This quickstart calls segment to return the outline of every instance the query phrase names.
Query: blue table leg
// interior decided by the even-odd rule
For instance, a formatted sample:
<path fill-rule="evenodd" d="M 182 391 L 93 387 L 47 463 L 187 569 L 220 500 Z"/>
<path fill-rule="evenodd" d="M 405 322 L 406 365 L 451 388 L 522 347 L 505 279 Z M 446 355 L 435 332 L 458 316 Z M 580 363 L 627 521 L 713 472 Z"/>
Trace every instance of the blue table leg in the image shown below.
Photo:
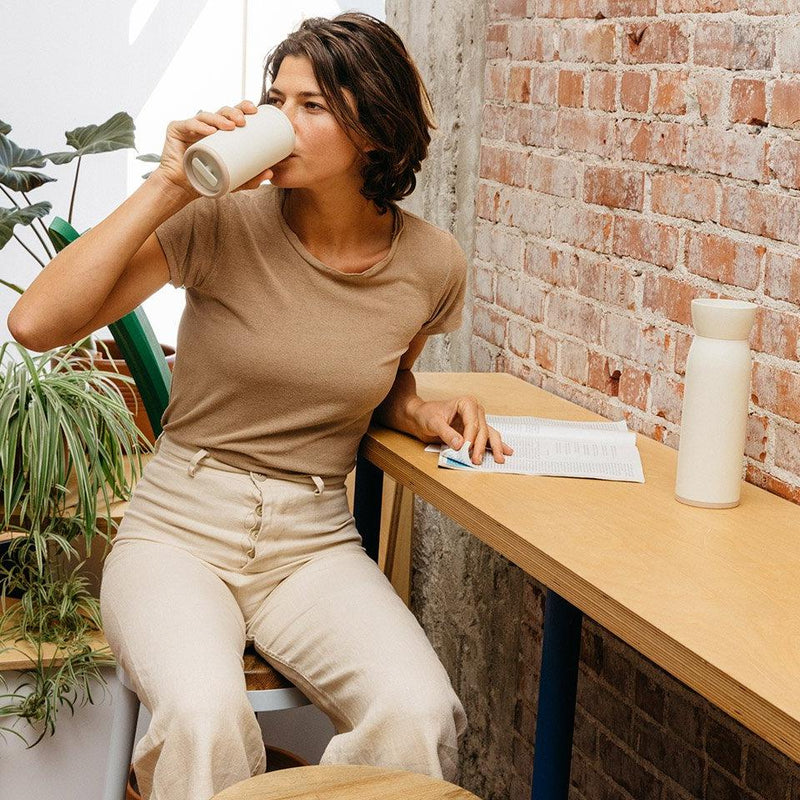
<path fill-rule="evenodd" d="M 581 637 L 582 613 L 552 590 L 548 590 L 546 596 L 542 657 L 535 742 L 532 793 L 532 800 L 568 800 L 571 758 Z"/>
<path fill-rule="evenodd" d="M 368 555 L 378 564 L 379 554 L 379 543 L 384 472 L 360 454 L 357 457 L 354 493 L 354 509 L 353 513 L 357 529 L 362 537 L 362 543 Z"/>

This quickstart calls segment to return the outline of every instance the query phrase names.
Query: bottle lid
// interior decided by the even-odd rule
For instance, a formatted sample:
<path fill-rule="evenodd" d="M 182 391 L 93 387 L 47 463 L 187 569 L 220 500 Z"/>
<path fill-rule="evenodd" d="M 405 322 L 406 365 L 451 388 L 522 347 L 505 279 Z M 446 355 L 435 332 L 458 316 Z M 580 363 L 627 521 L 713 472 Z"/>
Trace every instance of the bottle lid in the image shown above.
<path fill-rule="evenodd" d="M 738 300 L 717 298 L 699 298 L 692 300 L 691 306 L 692 320 L 697 334 L 706 338 L 729 340 L 744 340 L 748 338 L 754 322 L 757 305 L 751 302 Z"/>

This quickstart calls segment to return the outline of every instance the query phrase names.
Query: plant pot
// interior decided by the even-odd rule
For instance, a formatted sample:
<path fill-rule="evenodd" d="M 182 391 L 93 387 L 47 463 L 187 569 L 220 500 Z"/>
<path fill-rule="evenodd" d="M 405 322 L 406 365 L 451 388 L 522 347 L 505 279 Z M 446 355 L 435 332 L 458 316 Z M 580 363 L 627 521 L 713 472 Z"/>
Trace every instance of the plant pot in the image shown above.
<path fill-rule="evenodd" d="M 308 762 L 289 751 L 267 745 L 266 747 L 267 759 L 267 772 L 296 767 L 309 766 Z M 132 764 L 129 771 L 129 777 L 126 791 L 125 800 L 141 800 Z"/>
<path fill-rule="evenodd" d="M 155 436 L 140 393 L 135 385 L 111 379 L 120 390 L 127 407 L 133 413 L 135 423 L 151 443 L 155 442 Z M 98 339 L 102 344 L 106 346 L 111 356 L 111 360 L 107 358 L 104 350 L 100 348 L 93 354 L 92 359 L 95 367 L 105 370 L 118 372 L 123 375 L 131 376 L 130 370 L 126 362 L 122 357 L 119 347 L 114 339 Z M 174 368 L 175 354 L 175 348 L 168 344 L 160 343 L 166 359 L 171 373 Z M 75 359 L 79 363 L 86 359 Z"/>

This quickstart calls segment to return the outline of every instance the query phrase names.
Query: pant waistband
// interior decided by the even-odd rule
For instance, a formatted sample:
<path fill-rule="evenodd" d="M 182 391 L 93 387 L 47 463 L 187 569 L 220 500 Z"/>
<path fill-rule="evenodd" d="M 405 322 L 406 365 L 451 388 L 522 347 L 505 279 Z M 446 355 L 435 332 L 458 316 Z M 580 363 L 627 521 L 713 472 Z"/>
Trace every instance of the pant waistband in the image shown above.
<path fill-rule="evenodd" d="M 187 462 L 187 472 L 193 478 L 202 463 L 214 469 L 242 474 L 248 474 L 253 478 L 260 481 L 269 480 L 285 480 L 302 483 L 312 483 L 315 487 L 314 494 L 318 495 L 323 493 L 326 488 L 332 489 L 341 487 L 344 483 L 346 476 L 340 478 L 324 480 L 320 475 L 287 474 L 278 476 L 246 470 L 226 463 L 215 458 L 205 449 L 188 448 L 173 441 L 163 432 L 157 437 L 154 448 L 154 453 L 162 449 L 174 456 Z"/>

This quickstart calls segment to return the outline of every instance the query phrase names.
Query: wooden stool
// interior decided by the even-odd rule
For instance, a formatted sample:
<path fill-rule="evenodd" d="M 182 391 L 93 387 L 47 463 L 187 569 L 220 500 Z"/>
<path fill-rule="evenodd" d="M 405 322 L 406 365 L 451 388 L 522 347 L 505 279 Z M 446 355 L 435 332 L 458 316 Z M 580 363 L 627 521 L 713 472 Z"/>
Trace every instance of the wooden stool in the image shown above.
<path fill-rule="evenodd" d="M 240 782 L 215 795 L 211 800 L 298 800 L 479 800 L 477 796 L 453 784 L 421 774 L 357 765 L 316 765 L 282 770 L 253 777 Z"/>

